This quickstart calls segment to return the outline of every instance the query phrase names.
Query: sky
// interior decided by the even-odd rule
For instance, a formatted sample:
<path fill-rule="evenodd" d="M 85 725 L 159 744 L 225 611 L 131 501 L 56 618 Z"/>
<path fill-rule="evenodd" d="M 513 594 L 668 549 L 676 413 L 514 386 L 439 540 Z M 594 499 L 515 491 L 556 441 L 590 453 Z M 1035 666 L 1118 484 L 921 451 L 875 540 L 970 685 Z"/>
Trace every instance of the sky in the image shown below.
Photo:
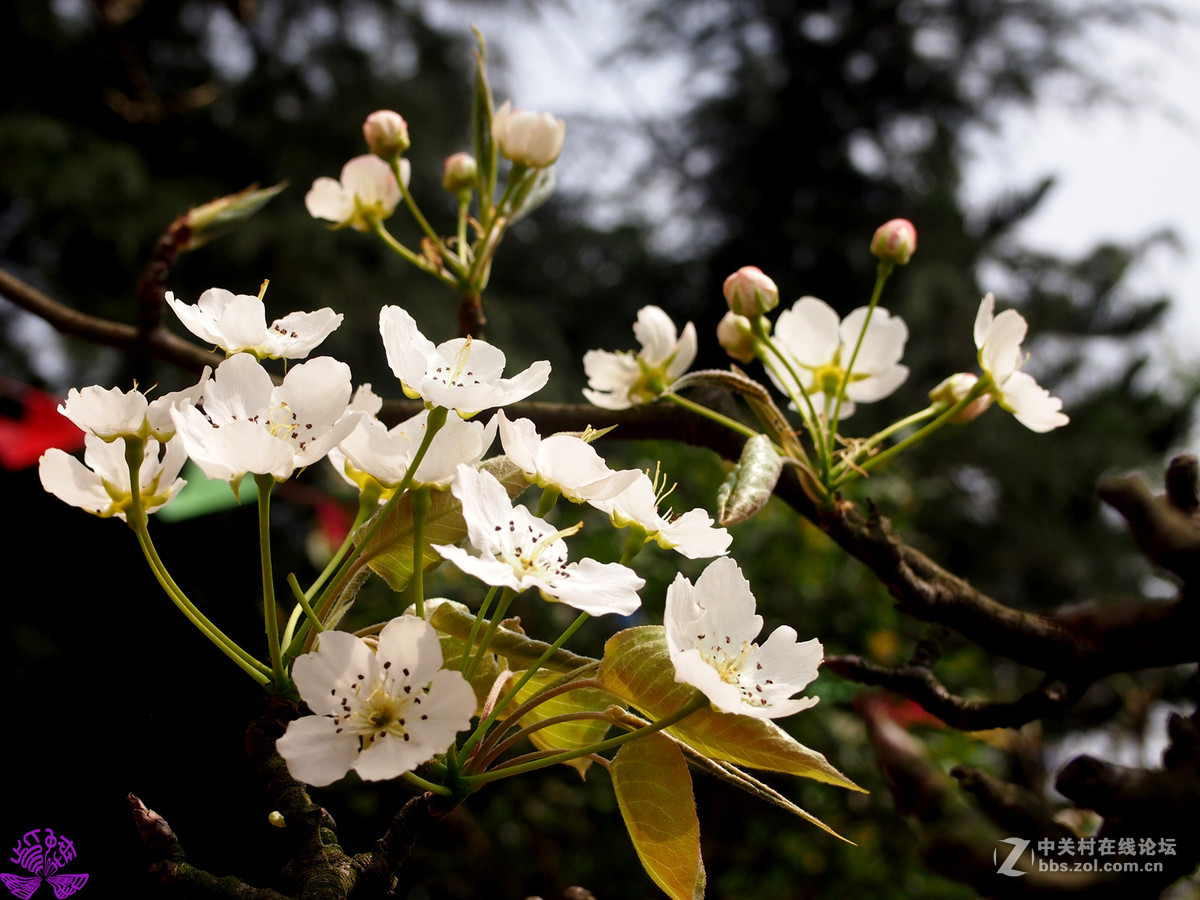
<path fill-rule="evenodd" d="M 1007 190 L 1030 186 L 1046 175 L 1055 175 L 1057 184 L 1039 210 L 1022 225 L 1016 236 L 1034 249 L 1079 256 L 1102 241 L 1137 241 L 1163 229 L 1174 230 L 1180 246 L 1165 246 L 1151 253 L 1130 279 L 1130 290 L 1174 298 L 1173 308 L 1161 339 L 1160 374 L 1170 368 L 1200 375 L 1200 101 L 1200 6 L 1173 0 L 1182 19 L 1138 29 L 1102 29 L 1090 34 L 1079 49 L 1082 58 L 1113 78 L 1128 102 L 1081 110 L 1051 88 L 1033 108 L 1004 113 L 998 131 L 971 135 L 964 188 L 967 203 L 981 208 Z M 612 66 L 603 61 L 623 36 L 622 3 L 535 3 L 529 15 L 489 19 L 476 8 L 470 14 L 493 43 L 502 45 L 511 61 L 515 106 L 552 112 L 568 120 L 568 151 L 571 115 L 600 111 L 633 121 L 668 114 L 681 107 L 682 69 L 665 58 L 656 65 Z"/>

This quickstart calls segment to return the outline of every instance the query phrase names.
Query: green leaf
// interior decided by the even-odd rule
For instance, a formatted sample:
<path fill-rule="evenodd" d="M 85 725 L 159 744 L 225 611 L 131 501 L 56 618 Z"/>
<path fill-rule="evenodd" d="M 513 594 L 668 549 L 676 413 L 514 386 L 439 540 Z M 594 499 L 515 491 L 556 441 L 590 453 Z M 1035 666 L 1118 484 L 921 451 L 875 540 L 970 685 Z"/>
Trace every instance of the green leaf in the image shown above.
<path fill-rule="evenodd" d="M 723 526 L 741 523 L 750 518 L 764 506 L 770 498 L 782 471 L 782 460 L 768 435 L 756 434 L 745 442 L 738 462 L 717 491 L 718 522 Z"/>
<path fill-rule="evenodd" d="M 863 791 L 830 764 L 823 755 L 802 745 L 770 720 L 719 712 L 710 708 L 701 710 L 667 730 L 706 757 L 749 767 L 801 776 L 858 791 Z M 663 626 L 641 626 L 619 632 L 607 641 L 598 677 L 603 688 L 641 710 L 655 720 L 675 712 L 691 701 L 696 689 L 676 681 L 674 667 L 670 659 Z"/>
<path fill-rule="evenodd" d="M 406 494 L 392 507 L 382 525 L 362 550 L 361 558 L 396 591 L 402 591 L 412 578 L 413 551 L 413 520 L 410 496 Z M 423 570 L 427 571 L 442 563 L 442 558 L 431 544 L 457 544 L 468 536 L 459 501 L 448 491 L 431 491 L 430 508 L 426 516 L 422 557 Z M 521 471 L 505 457 L 497 457 L 480 466 L 498 478 L 511 499 L 520 494 L 528 485 Z M 369 521 L 359 532 L 364 532 L 370 525 Z"/>
<path fill-rule="evenodd" d="M 486 71 L 486 44 L 479 29 L 473 29 L 480 48 L 475 53 L 477 68 L 474 85 L 472 125 L 473 151 L 477 163 L 480 195 L 479 207 L 480 221 L 486 225 L 491 219 L 491 208 L 496 181 L 497 149 L 492 138 L 493 99 Z"/>
<path fill-rule="evenodd" d="M 646 872 L 672 900 L 698 900 L 704 896 L 705 876 L 699 845 L 700 829 L 687 764 L 678 745 L 664 735 L 654 734 L 622 746 L 612 761 L 610 770 L 619 807 L 631 839 Z"/>
<path fill-rule="evenodd" d="M 511 224 L 526 216 L 545 203 L 553 195 L 556 185 L 556 180 L 552 166 L 534 170 L 529 173 L 526 181 L 522 186 L 512 202 L 512 211 L 509 218 Z"/>
<path fill-rule="evenodd" d="M 547 726 L 531 733 L 528 739 L 540 750 L 577 750 L 599 742 L 604 739 L 612 724 L 608 719 L 582 719 Z M 555 696 L 541 703 L 519 720 L 522 726 L 529 727 L 556 716 L 581 712 L 601 712 L 620 704 L 616 697 L 595 688 L 578 688 Z M 534 674 L 515 699 L 513 707 L 523 703 L 558 680 L 560 676 L 556 673 L 540 671 Z M 579 758 L 563 763 L 576 769 L 582 777 L 593 760 Z"/>
<path fill-rule="evenodd" d="M 527 668 L 539 659 L 549 647 L 547 643 L 530 638 L 522 633 L 501 626 L 497 628 L 488 651 L 508 659 L 514 668 Z M 475 618 L 473 614 L 458 609 L 459 604 L 443 604 L 436 609 L 430 618 L 431 624 L 440 632 L 456 636 L 464 641 L 469 637 Z M 587 657 L 577 655 L 561 648 L 543 664 L 543 668 L 558 673 L 568 673 L 589 665 L 596 665 L 600 661 Z M 478 631 L 480 636 L 489 623 L 485 620 Z"/>
<path fill-rule="evenodd" d="M 205 204 L 192 208 L 187 215 L 187 222 L 190 232 L 182 249 L 195 250 L 251 216 L 287 187 L 287 182 L 282 182 L 267 188 L 258 188 L 257 184 L 251 185 L 239 192 L 212 200 Z"/>

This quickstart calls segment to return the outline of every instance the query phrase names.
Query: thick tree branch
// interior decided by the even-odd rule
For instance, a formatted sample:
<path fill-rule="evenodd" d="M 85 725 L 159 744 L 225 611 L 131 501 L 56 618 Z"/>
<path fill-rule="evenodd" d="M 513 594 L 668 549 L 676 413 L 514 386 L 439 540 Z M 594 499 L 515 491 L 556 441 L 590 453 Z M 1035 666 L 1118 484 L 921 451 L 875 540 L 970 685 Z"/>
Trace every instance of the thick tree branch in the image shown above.
<path fill-rule="evenodd" d="M 234 876 L 217 877 L 188 864 L 178 838 L 163 817 L 148 808 L 134 794 L 129 794 L 127 800 L 144 846 L 152 859 L 147 871 L 147 881 L 162 888 L 169 896 L 189 900 L 210 900 L 214 898 L 237 898 L 241 900 L 292 900 L 287 895 L 268 889 L 257 888 L 246 884 Z"/>
<path fill-rule="evenodd" d="M 56 301 L 0 268 L 0 293 L 16 305 L 42 318 L 61 333 L 83 339 L 96 344 L 113 347 L 130 353 L 145 354 L 198 373 L 205 365 L 216 367 L 223 358 L 219 355 L 205 350 L 159 327 L 144 331 L 132 326 L 80 313 Z"/>

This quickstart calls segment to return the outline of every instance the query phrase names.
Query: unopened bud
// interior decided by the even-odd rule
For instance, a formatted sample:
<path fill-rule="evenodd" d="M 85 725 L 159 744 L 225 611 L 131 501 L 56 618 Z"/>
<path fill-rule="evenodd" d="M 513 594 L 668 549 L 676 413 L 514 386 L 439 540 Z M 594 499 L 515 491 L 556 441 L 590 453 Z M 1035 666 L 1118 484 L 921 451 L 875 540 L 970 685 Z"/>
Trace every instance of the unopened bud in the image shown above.
<path fill-rule="evenodd" d="M 978 377 L 972 373 L 957 373 L 945 379 L 929 393 L 929 399 L 933 404 L 948 408 L 960 402 L 967 397 L 978 381 Z M 963 424 L 977 418 L 992 404 L 993 397 L 989 392 L 976 398 L 950 419 L 953 424 Z"/>
<path fill-rule="evenodd" d="M 548 113 L 539 113 L 513 108 L 510 101 L 506 101 L 495 113 L 492 125 L 493 137 L 501 155 L 517 164 L 533 168 L 547 167 L 555 162 L 561 151 L 565 135 L 565 122 Z"/>
<path fill-rule="evenodd" d="M 396 112 L 389 110 L 380 110 L 369 114 L 363 125 L 363 134 L 370 152 L 386 160 L 390 160 L 409 148 L 410 142 L 406 121 Z"/>
<path fill-rule="evenodd" d="M 750 362 L 755 358 L 757 342 L 749 319 L 730 311 L 719 322 L 716 331 L 719 344 L 732 358 L 744 363 Z"/>
<path fill-rule="evenodd" d="M 465 152 L 458 152 L 445 159 L 444 168 L 443 185 L 444 189 L 455 194 L 470 190 L 475 186 L 478 175 L 478 167 L 476 159 L 470 154 Z"/>
<path fill-rule="evenodd" d="M 753 266 L 745 266 L 736 271 L 725 280 L 723 287 L 724 296 L 731 311 L 736 314 L 751 318 L 757 317 L 775 308 L 779 302 L 779 290 L 775 283 L 758 268 Z"/>
<path fill-rule="evenodd" d="M 882 260 L 901 265 L 907 264 L 916 250 L 917 244 L 917 233 L 914 225 L 906 219 L 897 218 L 887 222 L 876 230 L 870 245 L 871 253 Z"/>

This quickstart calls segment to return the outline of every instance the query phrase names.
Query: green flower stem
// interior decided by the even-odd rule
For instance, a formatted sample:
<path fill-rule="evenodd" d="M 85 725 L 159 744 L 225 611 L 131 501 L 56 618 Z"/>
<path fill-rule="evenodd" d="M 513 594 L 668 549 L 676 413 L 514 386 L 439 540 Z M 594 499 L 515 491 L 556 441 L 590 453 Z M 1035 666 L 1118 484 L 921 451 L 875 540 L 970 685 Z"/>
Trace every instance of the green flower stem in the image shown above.
<path fill-rule="evenodd" d="M 948 408 L 922 428 L 903 440 L 898 442 L 875 456 L 864 461 L 857 469 L 868 471 L 882 464 L 909 447 L 928 437 L 943 427 L 968 405 L 988 390 L 991 385 L 991 378 L 985 374 L 976 383 L 965 397 Z M 852 472 L 845 472 L 837 484 L 849 480 Z"/>
<path fill-rule="evenodd" d="M 459 281 L 431 263 L 426 259 L 410 250 L 393 237 L 380 220 L 370 217 L 368 222 L 373 232 L 378 236 L 394 251 L 415 266 L 436 278 L 451 287 L 457 289 Z"/>
<path fill-rule="evenodd" d="M 629 566 L 634 558 L 638 556 L 647 542 L 647 536 L 645 531 L 637 525 L 631 525 L 629 534 L 626 539 L 619 562 L 622 565 Z"/>
<path fill-rule="evenodd" d="M 472 264 L 472 249 L 468 242 L 467 231 L 471 194 L 470 190 L 459 193 L 458 203 L 459 207 L 457 221 L 456 233 L 459 255 L 463 263 L 469 270 Z"/>
<path fill-rule="evenodd" d="M 431 506 L 430 488 L 425 485 L 412 491 L 410 495 L 413 515 L 413 572 L 412 576 L 413 600 L 417 617 L 424 619 L 423 565 L 424 547 L 424 531 L 427 515 Z"/>
<path fill-rule="evenodd" d="M 773 362 L 768 353 L 760 352 L 760 358 L 765 366 L 774 373 L 784 386 L 792 403 L 799 410 L 816 452 L 822 483 L 825 482 L 831 463 L 827 443 L 820 425 L 821 420 L 803 383 L 788 357 L 775 345 L 766 329 L 763 317 L 752 320 L 754 330 L 760 346 L 771 352 L 777 362 Z M 800 390 L 800 397 L 796 396 L 793 385 Z M 806 407 L 809 415 L 802 415 Z M 784 372 L 780 371 L 779 365 L 783 366 Z"/>
<path fill-rule="evenodd" d="M 318 577 L 305 592 L 306 599 L 310 601 L 338 568 L 353 545 L 354 534 L 363 523 L 367 521 L 377 508 L 381 489 L 372 479 L 371 487 L 361 490 L 356 516 L 340 546 Z"/>
<path fill-rule="evenodd" d="M 328 580 L 337 570 L 352 547 L 355 533 L 362 524 L 367 521 L 378 506 L 380 487 L 372 480 L 370 486 L 361 490 L 359 498 L 359 509 L 341 545 L 318 577 L 304 593 L 305 600 L 310 603 Z M 290 616 L 285 633 L 283 654 L 285 661 L 293 659 L 300 651 L 312 625 L 319 623 L 320 618 L 314 618 L 310 608 L 297 605 Z M 300 616 L 303 611 L 309 614 L 301 626 Z"/>
<path fill-rule="evenodd" d="M 669 391 L 660 395 L 660 397 L 725 427 L 747 438 L 754 437 L 758 434 L 755 430 L 722 414 L 672 392 Z"/>
<path fill-rule="evenodd" d="M 440 255 L 454 274 L 460 278 L 466 273 L 458 256 L 451 251 L 439 235 L 431 226 L 419 209 L 407 186 L 401 176 L 400 165 L 401 157 L 397 154 L 391 161 L 391 166 L 406 205 L 413 218 L 424 233 L 437 247 Z"/>
<path fill-rule="evenodd" d="M 324 590 L 313 607 L 323 622 L 335 599 L 345 588 L 354 574 L 362 566 L 359 562 L 362 548 L 370 542 L 409 486 L 435 435 L 447 421 L 448 408 L 434 407 L 428 414 L 425 434 L 404 477 L 389 500 L 375 515 L 353 552 L 346 557 L 329 585 Z M 309 631 L 304 647 L 306 652 L 311 649 L 313 634 Z"/>
<path fill-rule="evenodd" d="M 857 461 L 892 435 L 941 413 L 945 407 L 932 405 L 920 411 L 904 418 L 890 425 L 873 435 L 859 446 L 852 457 L 847 456 L 842 463 L 834 467 L 833 476 L 836 483 L 849 470 L 860 468 Z"/>
<path fill-rule="evenodd" d="M 509 689 L 477 727 L 460 750 L 460 756 L 466 756 L 477 745 L 505 708 L 511 703 L 542 665 L 553 656 L 590 616 L 587 612 L 582 612 L 530 667 L 522 676 L 513 687 Z M 498 623 L 500 617 L 498 610 L 492 624 Z M 490 632 L 495 632 L 489 627 Z"/>
<path fill-rule="evenodd" d="M 478 246 L 478 250 L 466 278 L 466 287 L 481 293 L 486 285 L 490 275 L 491 262 L 509 223 L 509 217 L 501 215 L 494 219 L 480 240 Z"/>
<path fill-rule="evenodd" d="M 539 518 L 545 518 L 555 506 L 561 494 L 560 490 L 556 487 L 552 485 L 547 485 L 543 490 L 540 497 L 536 515 Z"/>
<path fill-rule="evenodd" d="M 868 306 L 868 311 L 851 356 L 844 370 L 843 375 L 839 383 L 832 416 L 829 423 L 830 457 L 833 451 L 832 443 L 836 436 L 840 413 L 846 389 L 849 383 L 855 362 L 859 353 L 872 317 L 881 296 L 883 288 L 895 265 L 892 261 L 881 259 L 877 267 L 876 279 Z"/>
<path fill-rule="evenodd" d="M 494 612 L 482 637 L 479 648 L 472 659 L 468 671 L 464 672 L 464 676 L 469 680 L 473 677 L 482 661 L 501 622 L 517 592 L 511 588 L 506 587 L 503 592 Z M 469 645 L 468 652 L 473 648 Z"/>
<path fill-rule="evenodd" d="M 670 727 L 695 712 L 709 707 L 710 703 L 705 695 L 698 693 L 694 699 L 676 712 L 646 726 L 583 748 L 546 755 L 542 753 L 530 755 L 537 758 L 517 758 L 487 772 L 464 778 L 473 789 L 492 781 L 521 774 L 611 749 Z"/>
<path fill-rule="evenodd" d="M 259 524 L 260 557 L 262 572 L 264 615 L 264 620 L 273 675 L 276 685 L 282 686 L 286 680 L 282 659 L 274 590 L 270 534 L 270 495 L 275 483 L 274 475 L 255 474 L 257 487 Z"/>
<path fill-rule="evenodd" d="M 191 623 L 228 657 L 258 683 L 265 686 L 270 683 L 269 669 L 225 634 L 199 611 L 173 579 L 159 556 L 148 531 L 148 517 L 141 498 L 139 473 L 144 453 L 144 439 L 125 438 L 125 456 L 130 474 L 131 507 L 127 512 L 127 520 L 156 579 L 166 594 Z"/>
<path fill-rule="evenodd" d="M 509 730 L 517 726 L 521 718 L 545 702 L 557 696 L 579 689 L 600 687 L 598 680 L 594 678 L 575 680 L 579 674 L 598 667 L 599 662 L 593 662 L 565 676 L 521 704 L 495 727 L 478 745 L 478 750 L 467 765 L 467 772 L 483 771 L 500 751 L 494 749 L 498 743 Z"/>
<path fill-rule="evenodd" d="M 466 275 L 466 287 L 482 292 L 489 278 L 491 262 L 502 238 L 510 222 L 510 212 L 508 208 L 519 185 L 524 179 L 526 167 L 514 165 L 511 171 L 500 201 L 494 208 L 494 215 L 489 215 L 485 230 L 478 243 L 478 250 L 469 270 Z M 481 193 L 481 209 L 485 199 Z M 485 198 L 490 203 L 491 197 Z"/>
<path fill-rule="evenodd" d="M 461 671 L 468 680 L 474 674 L 473 653 L 476 639 L 480 628 L 495 595 L 499 588 L 493 584 L 486 595 L 474 620 L 463 655 Z"/>
<path fill-rule="evenodd" d="M 309 599 L 301 589 L 294 573 L 288 573 L 287 582 L 292 592 L 297 604 L 290 617 L 282 639 L 283 645 L 289 649 L 293 638 L 296 625 L 301 612 L 307 616 L 307 620 L 317 632 L 324 630 L 323 626 L 310 605 Z M 290 658 L 285 650 L 284 657 L 286 662 Z"/>
<path fill-rule="evenodd" d="M 537 731 L 556 725 L 578 721 L 601 720 L 612 721 L 607 711 L 579 711 L 552 716 L 520 729 L 512 735 L 489 748 L 482 748 L 475 758 L 478 762 L 474 768 L 484 772 L 493 761 Z"/>
<path fill-rule="evenodd" d="M 399 777 L 425 791 L 431 792 L 443 796 L 452 796 L 452 791 L 446 787 L 427 780 L 410 771 L 404 773 Z"/>

